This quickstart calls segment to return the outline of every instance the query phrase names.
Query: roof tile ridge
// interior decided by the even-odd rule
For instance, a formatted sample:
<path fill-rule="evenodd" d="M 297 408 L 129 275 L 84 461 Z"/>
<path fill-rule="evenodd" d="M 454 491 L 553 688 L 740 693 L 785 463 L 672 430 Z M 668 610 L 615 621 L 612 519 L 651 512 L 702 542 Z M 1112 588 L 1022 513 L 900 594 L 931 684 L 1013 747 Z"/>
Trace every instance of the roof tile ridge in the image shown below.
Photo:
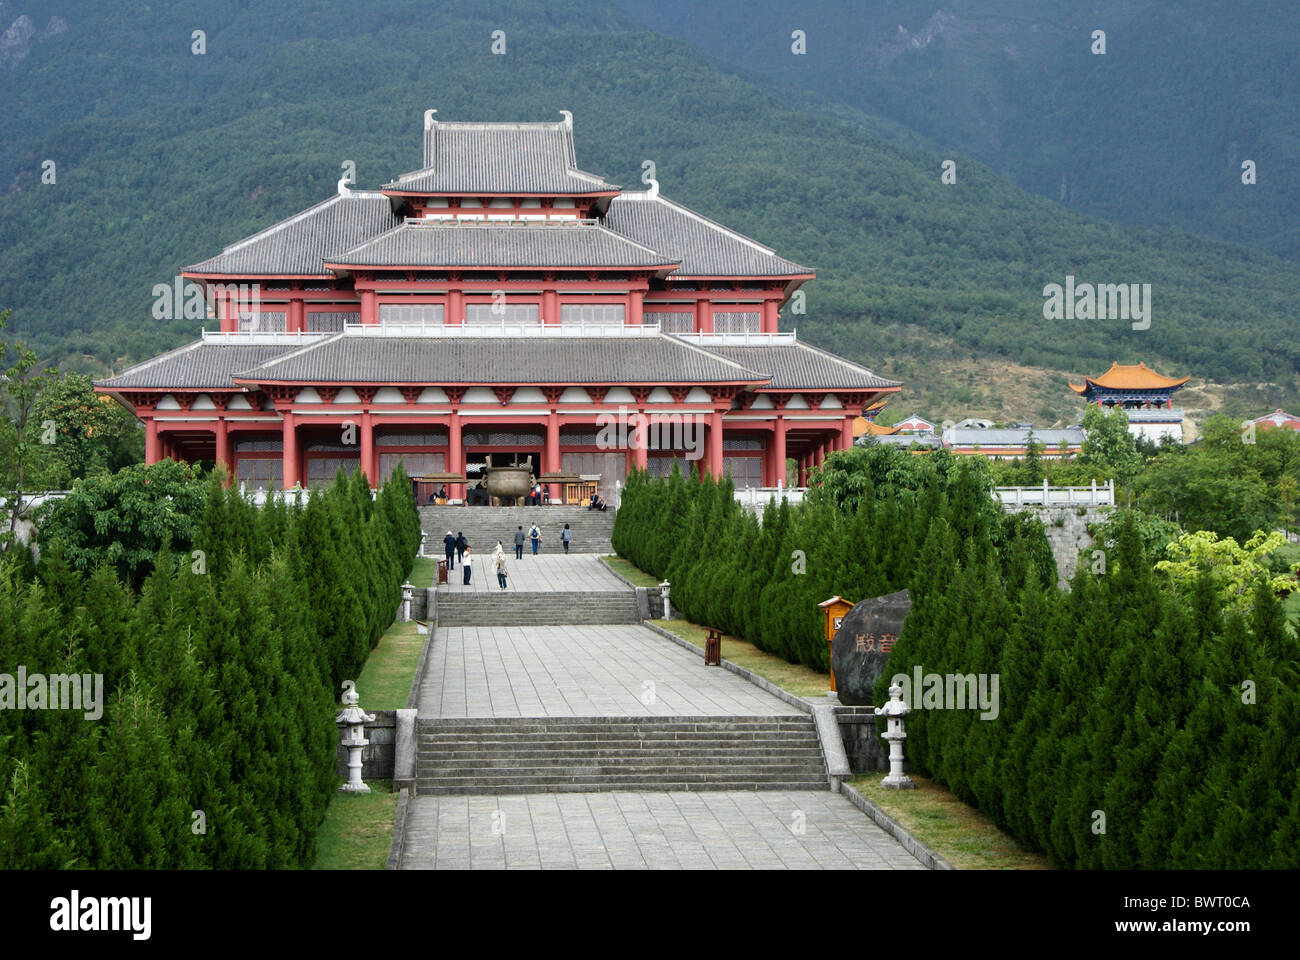
<path fill-rule="evenodd" d="M 618 199 L 625 198 L 663 203 L 674 208 L 693 219 L 746 244 L 768 255 L 783 259 L 776 251 L 750 238 L 667 197 L 661 192 L 647 190 L 633 193 L 623 192 Z"/>
<path fill-rule="evenodd" d="M 879 375 L 863 365 L 855 363 L 805 341 L 796 339 L 793 344 L 794 346 L 813 351 L 833 360 L 841 365 L 865 372 L 873 377 L 893 385 L 902 385 L 902 381 L 894 381 Z M 772 347 L 779 346 L 773 343 Z"/>
<path fill-rule="evenodd" d="M 757 375 L 749 379 L 768 381 L 772 380 L 772 375 L 763 373 L 752 369 L 738 362 L 714 352 L 700 345 L 684 339 L 674 334 L 666 334 L 661 332 L 657 335 L 664 338 L 670 338 L 680 345 L 705 355 L 711 359 L 733 366 L 744 372 Z"/>
<path fill-rule="evenodd" d="M 292 224 L 299 222 L 337 202 L 360 198 L 371 199 L 384 197 L 379 191 L 350 191 L 347 197 L 338 193 L 295 214 L 258 231 L 253 234 L 223 248 L 221 252 L 198 263 L 203 263 L 242 248 Z"/>
<path fill-rule="evenodd" d="M 124 370 L 101 380 L 93 381 L 97 384 L 106 383 L 112 380 L 117 379 L 131 372 L 147 370 L 164 361 L 198 348 L 208 342 L 201 338 L 200 339 L 183 345 L 139 363 L 130 365 Z"/>
<path fill-rule="evenodd" d="M 282 361 L 294 358 L 328 343 L 336 342 L 345 336 L 345 332 L 339 332 L 289 350 L 284 353 L 269 359 L 258 364 L 246 371 L 232 373 L 232 378 L 251 379 L 256 372 L 266 370 Z"/>

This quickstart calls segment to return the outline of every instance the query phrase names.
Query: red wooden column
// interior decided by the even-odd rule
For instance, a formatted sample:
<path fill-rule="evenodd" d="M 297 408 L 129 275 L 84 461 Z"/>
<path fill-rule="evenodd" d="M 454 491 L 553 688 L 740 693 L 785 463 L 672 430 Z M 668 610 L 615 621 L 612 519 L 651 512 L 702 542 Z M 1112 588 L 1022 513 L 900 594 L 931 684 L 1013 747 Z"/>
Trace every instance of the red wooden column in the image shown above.
<path fill-rule="evenodd" d="M 797 483 L 799 487 L 806 487 L 808 478 L 808 458 L 806 454 L 799 458 L 798 462 Z"/>
<path fill-rule="evenodd" d="M 840 449 L 847 450 L 851 449 L 853 445 L 853 418 L 847 417 L 841 422 L 841 445 Z"/>
<path fill-rule="evenodd" d="M 286 328 L 288 332 L 302 332 L 306 330 L 305 317 L 305 305 L 300 296 L 292 298 L 289 302 L 288 309 L 287 324 Z"/>
<path fill-rule="evenodd" d="M 379 485 L 377 458 L 374 441 L 373 416 L 369 409 L 365 409 L 361 415 L 360 430 L 360 469 L 364 471 L 371 487 L 376 489 Z"/>
<path fill-rule="evenodd" d="M 377 296 L 374 290 L 361 290 L 361 323 L 366 324 L 375 324 L 379 323 L 378 312 Z"/>
<path fill-rule="evenodd" d="M 779 302 L 775 299 L 768 299 L 763 302 L 762 307 L 761 324 L 760 328 L 763 333 L 774 333 L 778 331 L 779 309 Z"/>
<path fill-rule="evenodd" d="M 458 288 L 449 290 L 445 320 L 445 324 L 456 325 L 463 324 L 465 315 L 464 306 L 463 292 Z"/>
<path fill-rule="evenodd" d="M 227 423 L 224 416 L 218 415 L 214 428 L 215 453 L 214 458 L 217 464 L 225 467 L 228 473 L 227 484 L 228 486 L 233 478 L 230 474 L 233 467 L 230 456 Z"/>
<path fill-rule="evenodd" d="M 629 294 L 629 300 L 627 316 L 627 322 L 631 325 L 641 325 L 643 321 L 643 312 L 644 292 L 639 290 L 632 290 Z"/>
<path fill-rule="evenodd" d="M 697 332 L 709 333 L 713 332 L 713 321 L 711 303 L 706 299 L 702 298 L 695 301 L 695 327 Z"/>
<path fill-rule="evenodd" d="M 775 429 L 773 434 L 772 455 L 772 468 L 773 472 L 772 481 L 773 486 L 785 484 L 786 470 L 786 436 L 787 424 L 783 417 L 778 416 L 775 422 Z"/>
<path fill-rule="evenodd" d="M 448 461 L 445 465 L 445 471 L 456 473 L 463 473 L 465 468 L 465 460 L 462 448 L 462 430 L 457 400 L 453 400 L 451 411 L 448 420 Z M 448 493 L 450 498 L 464 499 L 466 493 L 465 484 L 459 483 L 449 484 Z"/>
<path fill-rule="evenodd" d="M 299 483 L 299 454 L 296 430 L 296 419 L 294 414 L 285 409 L 282 413 L 282 456 L 283 486 L 285 490 L 293 490 Z"/>
<path fill-rule="evenodd" d="M 714 410 L 710 415 L 708 438 L 708 453 L 707 460 L 709 472 L 716 478 L 721 478 L 723 469 L 723 440 L 722 411 Z"/>
<path fill-rule="evenodd" d="M 543 324 L 558 324 L 562 321 L 557 290 L 551 286 L 543 290 L 541 311 Z"/>
<path fill-rule="evenodd" d="M 814 465 L 820 467 L 824 461 L 826 449 L 826 445 L 823 441 L 816 446 L 814 454 Z"/>
<path fill-rule="evenodd" d="M 561 465 L 559 417 L 556 407 L 552 405 L 548 413 L 546 430 L 544 472 L 560 472 Z M 558 483 L 549 483 L 547 496 L 553 503 L 560 499 L 562 492 Z"/>
<path fill-rule="evenodd" d="M 648 461 L 648 419 L 643 409 L 637 409 L 634 432 L 632 439 L 633 455 L 633 465 L 635 469 L 646 470 Z"/>
<path fill-rule="evenodd" d="M 159 462 L 162 458 L 161 439 L 157 421 L 150 415 L 146 420 L 146 443 L 145 460 L 146 464 L 153 464 Z"/>

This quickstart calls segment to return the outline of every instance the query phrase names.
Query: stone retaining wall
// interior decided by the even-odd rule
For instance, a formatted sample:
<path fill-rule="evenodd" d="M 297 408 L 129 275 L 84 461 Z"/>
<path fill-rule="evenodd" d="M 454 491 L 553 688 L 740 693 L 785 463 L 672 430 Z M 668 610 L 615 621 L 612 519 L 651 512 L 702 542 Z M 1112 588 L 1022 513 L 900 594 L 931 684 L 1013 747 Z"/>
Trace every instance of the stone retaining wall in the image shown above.
<path fill-rule="evenodd" d="M 1028 512 L 1042 521 L 1058 570 L 1058 578 L 1063 589 L 1068 589 L 1068 581 L 1074 576 L 1078 565 L 1079 551 L 1089 548 L 1092 542 L 1087 530 L 1088 525 L 1103 522 L 1113 508 L 1108 506 L 1053 506 L 1004 504 L 1004 509 L 1009 513 Z"/>

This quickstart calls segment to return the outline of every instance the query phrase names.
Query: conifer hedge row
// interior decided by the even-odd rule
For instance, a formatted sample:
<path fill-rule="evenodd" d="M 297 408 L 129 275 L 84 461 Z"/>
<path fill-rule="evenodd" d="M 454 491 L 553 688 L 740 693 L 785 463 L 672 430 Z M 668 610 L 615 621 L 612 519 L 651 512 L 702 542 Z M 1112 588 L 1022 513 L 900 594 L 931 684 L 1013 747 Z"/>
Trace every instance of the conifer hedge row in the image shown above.
<path fill-rule="evenodd" d="M 767 506 L 761 527 L 733 504 L 730 483 L 630 476 L 614 528 L 614 549 L 646 571 L 671 581 L 673 602 L 687 619 L 722 628 L 788 659 L 826 670 L 828 657 L 817 603 L 837 593 L 853 601 L 909 587 L 913 608 L 875 693 L 879 704 L 895 674 L 999 675 L 997 718 L 981 719 L 979 709 L 923 709 L 919 690 L 913 694 L 905 752 L 912 770 L 935 779 L 991 816 L 1001 828 L 1064 868 L 1296 868 L 1300 859 L 1300 648 L 1275 596 L 1260 584 L 1247 614 L 1225 607 L 1207 569 L 1195 589 L 1178 594 L 1151 568 L 1135 524 L 1125 518 L 1103 564 L 1082 563 L 1068 593 L 1059 590 L 1041 524 L 1022 515 L 1000 516 L 979 471 L 938 461 L 929 468 L 902 463 L 888 447 L 832 455 L 803 505 Z M 806 552 L 806 571 L 800 574 L 791 553 Z"/>
<path fill-rule="evenodd" d="M 341 681 L 355 676 L 396 609 L 419 541 L 419 522 L 406 478 L 399 473 L 372 499 L 364 478 L 344 475 L 301 508 L 276 500 L 258 509 L 212 477 L 193 540 L 183 553 L 164 546 L 138 593 L 120 579 L 107 561 L 84 573 L 69 562 L 57 544 L 48 544 L 34 580 L 25 579 L 18 564 L 0 559 L 0 672 L 103 674 L 106 705 L 99 721 L 64 710 L 0 710 L 0 868 L 292 868 L 312 865 L 316 833 L 336 784 L 334 715 Z"/>

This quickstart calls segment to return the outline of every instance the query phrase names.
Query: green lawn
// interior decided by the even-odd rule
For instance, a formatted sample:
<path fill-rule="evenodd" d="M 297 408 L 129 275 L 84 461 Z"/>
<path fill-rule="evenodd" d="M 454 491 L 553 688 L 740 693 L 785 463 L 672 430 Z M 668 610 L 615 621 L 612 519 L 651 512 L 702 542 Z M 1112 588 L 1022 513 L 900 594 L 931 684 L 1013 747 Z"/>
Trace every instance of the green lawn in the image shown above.
<path fill-rule="evenodd" d="M 385 868 L 390 849 L 398 796 L 389 781 L 369 781 L 370 794 L 335 793 L 318 834 L 318 851 L 313 870 L 381 870 Z"/>
<path fill-rule="evenodd" d="M 318 852 L 314 869 L 384 869 L 391 842 L 398 795 L 389 781 L 367 781 L 371 794 L 334 793 L 318 835 Z M 418 633 L 417 624 L 395 622 L 389 627 L 367 659 L 356 684 L 362 708 L 369 711 L 405 708 L 418 663 L 427 635 Z"/>
<path fill-rule="evenodd" d="M 829 689 L 829 675 L 798 664 L 792 664 L 777 656 L 760 650 L 746 641 L 724 634 L 721 649 L 722 657 L 750 670 L 784 690 L 801 697 L 825 697 Z M 651 621 L 657 626 L 689 642 L 703 651 L 709 628 L 680 619 Z"/>
<path fill-rule="evenodd" d="M 927 779 L 910 774 L 918 789 L 910 791 L 888 790 L 879 786 L 884 772 L 858 776 L 851 784 L 955 867 L 961 869 L 1051 869 L 1048 859 L 1023 849 L 1013 838 L 999 830 L 987 815 L 961 801 L 942 786 Z M 744 667 L 790 693 L 807 698 L 826 697 L 829 686 L 829 675 L 802 665 L 790 663 L 743 640 L 723 634 L 722 657 Z M 708 628 L 681 619 L 650 621 L 703 650 Z M 606 557 L 608 564 L 634 583 L 654 584 L 654 579 L 620 557 Z"/>
<path fill-rule="evenodd" d="M 434 586 L 434 579 L 436 575 L 438 559 L 434 558 L 415 558 L 413 568 L 409 577 L 409 582 L 419 588 L 428 588 Z"/>
<path fill-rule="evenodd" d="M 362 709 L 369 711 L 380 709 L 405 709 L 415 672 L 427 635 L 419 634 L 417 622 L 395 623 L 390 626 L 368 658 L 356 683 Z"/>
<path fill-rule="evenodd" d="M 923 843 L 958 869 L 1054 869 L 1047 858 L 1024 849 L 1011 837 L 1001 831 L 985 813 L 962 802 L 943 787 L 928 779 L 909 773 L 916 786 L 915 790 L 894 790 L 879 786 L 884 773 L 878 772 L 857 777 L 851 783 L 859 792 L 876 804 Z"/>
<path fill-rule="evenodd" d="M 612 569 L 638 587 L 659 588 L 659 582 L 652 576 L 645 573 L 628 561 L 620 557 L 608 555 L 602 558 Z"/>

